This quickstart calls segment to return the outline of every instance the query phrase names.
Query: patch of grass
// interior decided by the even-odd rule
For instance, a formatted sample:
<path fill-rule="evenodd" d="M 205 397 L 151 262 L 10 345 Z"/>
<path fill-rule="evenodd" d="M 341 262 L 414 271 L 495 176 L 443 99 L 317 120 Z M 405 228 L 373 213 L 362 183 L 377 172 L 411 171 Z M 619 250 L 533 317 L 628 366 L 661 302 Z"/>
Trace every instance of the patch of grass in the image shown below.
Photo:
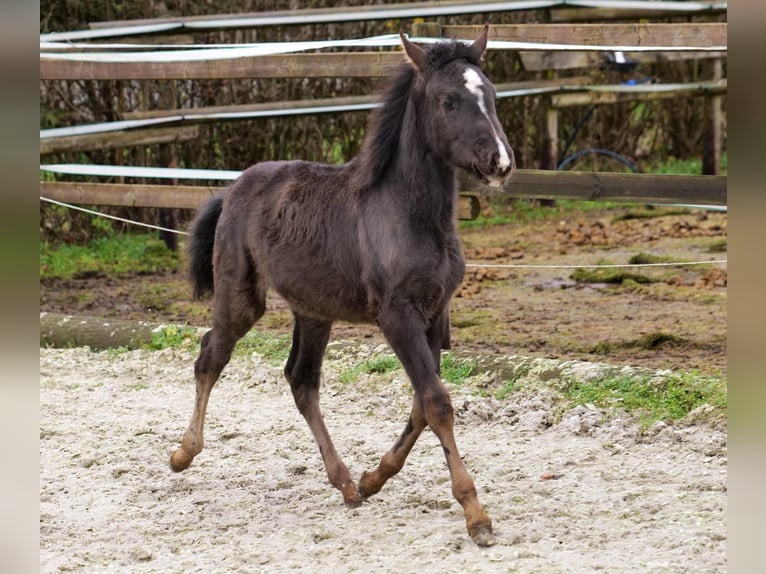
<path fill-rule="evenodd" d="M 374 373 L 383 374 L 395 371 L 402 367 L 399 361 L 394 355 L 385 355 L 361 363 L 350 369 L 341 373 L 339 380 L 345 384 L 355 381 L 363 374 L 372 374 Z"/>
<path fill-rule="evenodd" d="M 726 411 L 727 399 L 727 388 L 725 379 L 701 374 L 697 372 L 688 372 L 659 377 L 639 376 L 610 376 L 587 382 L 576 381 L 566 389 L 566 397 L 574 405 L 592 404 L 601 408 L 619 407 L 630 413 L 638 415 L 641 428 L 645 430 L 655 422 L 659 421 L 672 422 L 681 419 L 694 409 L 704 404 L 708 404 L 722 411 Z"/>
<path fill-rule="evenodd" d="M 250 330 L 238 343 L 233 354 L 240 356 L 248 356 L 254 352 L 266 359 L 276 363 L 280 363 L 286 360 L 290 353 L 292 337 L 286 334 L 280 334 L 260 332 L 255 330 Z"/>
<path fill-rule="evenodd" d="M 118 235 L 111 237 L 100 238 L 92 241 L 87 245 L 70 245 L 54 247 L 45 242 L 40 242 L 40 278 L 56 277 L 61 278 L 70 278 L 80 274 L 98 273 L 117 274 L 132 272 L 137 273 L 149 273 L 178 270 L 180 263 L 178 255 L 169 250 L 162 241 L 150 235 Z"/>
<path fill-rule="evenodd" d="M 647 206 L 637 206 L 619 214 L 612 218 L 612 223 L 616 223 L 621 221 L 641 219 L 648 219 L 668 216 L 681 215 L 687 215 L 692 212 L 687 208 L 678 208 Z"/>
<path fill-rule="evenodd" d="M 630 258 L 628 262 L 630 264 L 644 264 L 667 263 L 678 261 L 677 258 L 672 257 L 668 256 L 662 256 L 644 253 L 638 253 Z"/>
<path fill-rule="evenodd" d="M 484 228 L 497 225 L 505 225 L 531 223 L 551 218 L 558 218 L 566 214 L 574 214 L 597 210 L 604 210 L 625 206 L 615 202 L 601 202 L 566 200 L 556 200 L 555 207 L 541 206 L 539 202 L 527 200 L 514 200 L 513 202 L 493 200 L 487 201 L 491 215 L 479 215 L 475 220 L 460 221 L 460 229 L 466 229 Z"/>
<path fill-rule="evenodd" d="M 453 311 L 451 318 L 451 323 L 454 328 L 464 329 L 466 328 L 479 326 L 493 320 L 494 318 L 492 311 L 485 309 L 457 309 Z"/>
<path fill-rule="evenodd" d="M 647 350 L 652 350 L 665 345 L 678 346 L 693 344 L 686 339 L 673 334 L 660 332 L 654 332 L 642 336 L 634 340 L 613 342 L 603 341 L 599 342 L 589 349 L 589 352 L 600 355 L 608 355 L 612 352 L 618 349 L 637 348 Z"/>
<path fill-rule="evenodd" d="M 692 158 L 680 159 L 671 156 L 665 159 L 661 162 L 656 162 L 650 165 L 645 171 L 650 173 L 665 174 L 698 175 L 702 173 L 702 162 L 701 158 Z M 721 153 L 721 166 L 720 164 L 721 175 L 726 175 L 728 166 L 728 157 L 727 153 Z"/>
<path fill-rule="evenodd" d="M 728 246 L 727 239 L 720 239 L 712 242 L 707 248 L 707 253 L 722 253 L 727 252 Z"/>
<path fill-rule="evenodd" d="M 148 347 L 152 350 L 161 350 L 169 348 L 184 348 L 195 347 L 198 343 L 198 333 L 196 328 L 176 325 L 168 325 L 151 333 L 151 342 Z"/>
<path fill-rule="evenodd" d="M 515 369 L 514 369 L 509 373 L 506 369 L 507 376 L 500 387 L 495 390 L 493 394 L 495 398 L 502 401 L 509 397 L 513 392 L 518 391 L 521 387 L 520 380 L 529 373 L 529 366 L 524 365 Z"/>
<path fill-rule="evenodd" d="M 650 333 L 639 338 L 636 343 L 639 348 L 650 350 L 665 345 L 679 346 L 688 343 L 684 338 L 672 334 L 660 332 Z"/>
<path fill-rule="evenodd" d="M 621 284 L 629 280 L 638 283 L 651 283 L 660 281 L 644 275 L 638 274 L 619 267 L 611 268 L 577 268 L 569 277 L 576 282 L 585 283 L 602 283 Z M 603 261 L 598 264 L 608 264 Z"/>
<path fill-rule="evenodd" d="M 463 384 L 467 378 L 475 374 L 478 370 L 478 363 L 476 359 L 472 358 L 459 358 L 450 352 L 444 352 L 441 357 L 441 375 L 442 379 L 446 380 L 453 384 L 459 386 Z"/>

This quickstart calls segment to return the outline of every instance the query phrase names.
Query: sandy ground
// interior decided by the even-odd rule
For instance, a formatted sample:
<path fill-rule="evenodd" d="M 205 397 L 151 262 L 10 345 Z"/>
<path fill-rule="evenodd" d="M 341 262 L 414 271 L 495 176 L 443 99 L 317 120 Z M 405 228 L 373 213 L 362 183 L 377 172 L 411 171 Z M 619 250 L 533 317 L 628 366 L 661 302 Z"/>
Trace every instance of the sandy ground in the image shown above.
<path fill-rule="evenodd" d="M 468 386 L 452 389 L 458 444 L 496 529 L 497 545 L 479 549 L 468 538 L 461 509 L 451 496 L 447 469 L 437 439 L 427 430 L 414 448 L 403 471 L 360 508 L 349 510 L 329 484 L 310 432 L 294 406 L 280 368 L 254 357 L 236 357 L 213 392 L 207 421 L 206 448 L 185 473 L 173 474 L 166 463 L 186 427 L 193 403 L 192 350 L 93 352 L 83 348 L 40 350 L 40 572 L 522 572 L 529 573 L 646 572 L 726 572 L 727 545 L 726 496 L 727 466 L 726 430 L 692 415 L 676 426 L 656 425 L 643 434 L 629 418 L 582 405 L 562 412 L 551 391 L 512 394 L 503 401 L 477 396 Z M 329 353 L 321 401 L 336 446 L 355 476 L 375 466 L 403 428 L 410 405 L 409 385 L 401 371 L 379 380 L 370 376 L 355 384 L 341 384 L 337 375 L 370 350 L 361 346 L 344 353 Z M 582 377 L 599 365 L 573 362 L 557 366 L 558 373 L 574 369 Z M 528 377 L 540 375 L 554 363 L 539 359 Z"/>

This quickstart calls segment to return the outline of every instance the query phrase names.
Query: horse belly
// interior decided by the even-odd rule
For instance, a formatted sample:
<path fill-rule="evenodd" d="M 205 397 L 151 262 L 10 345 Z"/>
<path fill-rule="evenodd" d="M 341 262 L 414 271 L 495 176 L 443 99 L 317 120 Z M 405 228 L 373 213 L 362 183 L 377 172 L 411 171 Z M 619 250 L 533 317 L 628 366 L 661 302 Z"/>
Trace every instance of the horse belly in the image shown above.
<path fill-rule="evenodd" d="M 272 289 L 281 296 L 296 313 L 329 321 L 340 320 L 352 322 L 371 322 L 373 318 L 368 309 L 366 291 L 357 282 L 346 279 L 326 264 L 321 262 L 310 264 L 310 259 L 297 257 L 298 265 L 291 265 L 283 260 L 277 269 L 272 269 L 269 274 Z"/>

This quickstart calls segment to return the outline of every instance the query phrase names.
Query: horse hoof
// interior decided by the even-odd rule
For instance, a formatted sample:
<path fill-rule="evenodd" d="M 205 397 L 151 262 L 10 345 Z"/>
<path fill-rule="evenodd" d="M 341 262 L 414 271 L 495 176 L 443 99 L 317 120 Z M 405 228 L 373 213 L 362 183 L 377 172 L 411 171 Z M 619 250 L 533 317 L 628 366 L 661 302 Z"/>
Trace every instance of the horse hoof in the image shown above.
<path fill-rule="evenodd" d="M 344 500 L 345 505 L 349 508 L 357 508 L 363 504 L 365 497 L 361 495 L 357 486 L 357 485 L 353 483 L 349 485 L 344 485 L 344 488 L 342 489 Z"/>
<path fill-rule="evenodd" d="M 495 545 L 496 540 L 492 530 L 491 524 L 483 524 L 481 525 L 477 525 L 469 528 L 469 534 L 472 540 L 479 546 L 485 547 Z"/>
<path fill-rule="evenodd" d="M 363 503 L 365 499 L 361 497 L 357 497 L 352 499 L 346 500 L 344 502 L 347 508 L 352 509 L 360 507 Z"/>
<path fill-rule="evenodd" d="M 184 470 L 189 467 L 194 457 L 186 451 L 181 448 L 179 448 L 171 455 L 170 460 L 170 467 L 173 472 L 180 472 Z"/>

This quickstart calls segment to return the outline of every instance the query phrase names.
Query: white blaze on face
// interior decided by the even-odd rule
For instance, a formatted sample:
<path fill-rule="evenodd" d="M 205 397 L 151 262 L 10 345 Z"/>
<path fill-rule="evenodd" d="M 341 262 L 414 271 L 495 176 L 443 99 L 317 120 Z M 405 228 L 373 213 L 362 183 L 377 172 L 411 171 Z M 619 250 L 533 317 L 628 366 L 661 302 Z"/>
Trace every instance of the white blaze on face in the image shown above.
<path fill-rule="evenodd" d="M 463 74 L 466 89 L 476 97 L 480 109 L 487 119 L 498 146 L 499 156 L 499 160 L 498 164 L 501 169 L 505 169 L 509 167 L 511 162 L 509 155 L 505 146 L 498 135 L 496 130 L 489 117 L 484 98 L 484 93 L 482 89 L 483 85 L 482 79 L 474 69 L 467 67 Z"/>

